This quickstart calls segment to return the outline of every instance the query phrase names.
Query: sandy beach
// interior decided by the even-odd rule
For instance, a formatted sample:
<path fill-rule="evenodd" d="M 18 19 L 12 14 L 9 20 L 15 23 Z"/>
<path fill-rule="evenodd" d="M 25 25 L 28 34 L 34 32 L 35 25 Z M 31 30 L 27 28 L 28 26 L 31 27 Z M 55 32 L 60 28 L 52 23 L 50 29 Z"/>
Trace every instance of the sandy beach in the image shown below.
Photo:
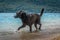
<path fill-rule="evenodd" d="M 22 31 L 16 32 L 8 31 L 4 31 L 0 32 L 0 40 L 55 40 L 56 38 L 56 37 L 60 36 L 60 28 L 56 28 L 54 29 L 47 29 L 36 32 L 35 31 L 31 33 L 27 31 Z"/>

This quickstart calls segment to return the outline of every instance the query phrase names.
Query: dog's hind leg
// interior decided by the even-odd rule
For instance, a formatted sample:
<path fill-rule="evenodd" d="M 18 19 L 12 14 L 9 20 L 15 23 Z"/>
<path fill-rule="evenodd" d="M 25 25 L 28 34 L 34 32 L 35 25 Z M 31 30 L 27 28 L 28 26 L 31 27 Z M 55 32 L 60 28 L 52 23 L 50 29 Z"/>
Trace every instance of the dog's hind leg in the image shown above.
<path fill-rule="evenodd" d="M 42 26 L 40 19 L 40 17 L 36 22 L 39 26 L 39 30 L 41 30 L 41 26 Z"/>
<path fill-rule="evenodd" d="M 39 30 L 41 30 L 41 26 L 42 24 L 40 22 L 39 26 Z"/>
<path fill-rule="evenodd" d="M 38 30 L 37 25 L 38 24 L 34 24 L 34 25 L 36 29 L 36 32 Z"/>

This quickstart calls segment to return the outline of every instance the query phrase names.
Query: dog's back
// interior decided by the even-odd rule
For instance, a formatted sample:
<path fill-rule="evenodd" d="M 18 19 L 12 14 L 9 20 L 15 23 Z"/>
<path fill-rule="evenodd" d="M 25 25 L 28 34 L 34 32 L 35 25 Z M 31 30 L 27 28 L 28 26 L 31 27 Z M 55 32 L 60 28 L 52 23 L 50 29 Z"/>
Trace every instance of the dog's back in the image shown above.
<path fill-rule="evenodd" d="M 36 14 L 31 14 L 27 16 L 29 16 L 28 21 L 30 21 L 31 24 L 40 24 L 41 16 L 43 15 L 44 7 L 41 11 L 40 15 Z"/>

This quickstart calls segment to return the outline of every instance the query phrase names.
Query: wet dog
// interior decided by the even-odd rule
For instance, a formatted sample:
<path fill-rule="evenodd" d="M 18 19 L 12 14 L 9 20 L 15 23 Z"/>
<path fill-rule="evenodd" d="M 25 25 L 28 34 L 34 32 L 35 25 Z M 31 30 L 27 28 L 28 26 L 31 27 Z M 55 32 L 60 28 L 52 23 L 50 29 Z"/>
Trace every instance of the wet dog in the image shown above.
<path fill-rule="evenodd" d="M 20 30 L 22 28 L 24 28 L 27 24 L 30 28 L 30 32 L 32 32 L 32 25 L 33 23 L 37 31 L 38 27 L 37 29 L 37 24 L 39 24 L 40 26 L 39 25 L 39 30 L 41 30 L 41 17 L 42 17 L 44 10 L 44 8 L 42 8 L 40 15 L 36 14 L 33 14 L 27 15 L 26 12 L 21 11 L 15 14 L 17 15 L 13 17 L 18 18 L 20 18 L 22 21 L 23 25 L 17 29 Z"/>

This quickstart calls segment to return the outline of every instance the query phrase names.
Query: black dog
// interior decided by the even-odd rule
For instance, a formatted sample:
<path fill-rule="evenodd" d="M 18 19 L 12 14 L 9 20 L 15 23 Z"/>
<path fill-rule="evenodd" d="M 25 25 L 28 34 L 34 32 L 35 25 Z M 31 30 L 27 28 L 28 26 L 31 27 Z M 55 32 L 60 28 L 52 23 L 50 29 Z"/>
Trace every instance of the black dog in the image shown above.
<path fill-rule="evenodd" d="M 40 26 L 39 25 L 39 30 L 41 30 L 41 21 L 40 23 L 41 17 L 43 14 L 44 8 L 42 8 L 41 13 L 40 15 L 36 14 L 27 15 L 25 12 L 21 11 L 15 14 L 17 15 L 13 17 L 18 18 L 20 18 L 22 21 L 23 25 L 17 29 L 19 30 L 27 25 L 30 27 L 30 32 L 32 32 L 32 24 L 34 24 L 37 31 L 37 24 L 39 24 Z"/>

